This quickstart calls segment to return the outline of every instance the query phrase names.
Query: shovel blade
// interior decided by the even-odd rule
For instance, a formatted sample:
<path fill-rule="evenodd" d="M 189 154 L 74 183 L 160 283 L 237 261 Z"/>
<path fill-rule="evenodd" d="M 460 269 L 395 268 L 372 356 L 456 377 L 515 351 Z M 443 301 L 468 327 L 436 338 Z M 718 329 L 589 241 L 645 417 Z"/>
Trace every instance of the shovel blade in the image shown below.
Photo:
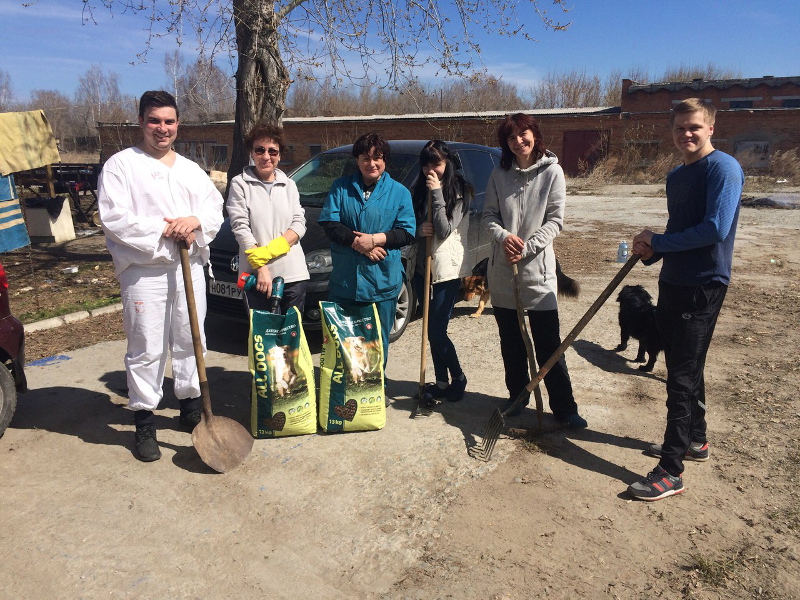
<path fill-rule="evenodd" d="M 241 464 L 250 453 L 254 442 L 252 435 L 239 423 L 229 418 L 217 416 L 207 419 L 204 413 L 200 423 L 194 429 L 192 433 L 192 441 L 202 461 L 211 468 L 220 473 L 226 473 Z"/>

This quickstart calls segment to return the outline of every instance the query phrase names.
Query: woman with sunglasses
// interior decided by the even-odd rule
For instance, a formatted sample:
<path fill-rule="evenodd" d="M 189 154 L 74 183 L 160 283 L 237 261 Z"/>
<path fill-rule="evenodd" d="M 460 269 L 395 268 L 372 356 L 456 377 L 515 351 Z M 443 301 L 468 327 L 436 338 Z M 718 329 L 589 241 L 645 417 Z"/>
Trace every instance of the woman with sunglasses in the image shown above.
<path fill-rule="evenodd" d="M 282 129 L 273 125 L 258 124 L 244 137 L 253 163 L 245 168 L 242 174 L 234 177 L 231 183 L 226 206 L 233 232 L 239 245 L 239 272 L 254 274 L 256 278 L 256 288 L 245 289 L 245 302 L 248 309 L 269 310 L 267 300 L 272 294 L 272 282 L 275 277 L 283 277 L 285 284 L 280 312 L 284 314 L 292 306 L 296 306 L 302 315 L 309 275 L 302 248 L 298 243 L 306 232 L 306 221 L 296 185 L 284 172 L 277 168 L 285 146 Z"/>

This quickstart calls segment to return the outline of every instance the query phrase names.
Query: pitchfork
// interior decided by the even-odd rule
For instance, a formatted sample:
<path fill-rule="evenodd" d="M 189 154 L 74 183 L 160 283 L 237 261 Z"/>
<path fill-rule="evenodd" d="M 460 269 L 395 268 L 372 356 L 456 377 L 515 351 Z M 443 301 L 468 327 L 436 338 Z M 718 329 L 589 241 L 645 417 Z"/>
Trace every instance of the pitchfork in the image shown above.
<path fill-rule="evenodd" d="M 573 329 L 565 338 L 561 344 L 510 406 L 505 411 L 495 410 L 486 426 L 481 447 L 477 449 L 476 456 L 486 461 L 490 460 L 493 450 L 498 439 L 505 426 L 504 417 L 525 403 L 533 391 L 538 390 L 538 386 L 550 370 L 562 356 L 576 338 L 630 271 L 639 259 L 639 255 L 634 253 L 602 292 Z"/>

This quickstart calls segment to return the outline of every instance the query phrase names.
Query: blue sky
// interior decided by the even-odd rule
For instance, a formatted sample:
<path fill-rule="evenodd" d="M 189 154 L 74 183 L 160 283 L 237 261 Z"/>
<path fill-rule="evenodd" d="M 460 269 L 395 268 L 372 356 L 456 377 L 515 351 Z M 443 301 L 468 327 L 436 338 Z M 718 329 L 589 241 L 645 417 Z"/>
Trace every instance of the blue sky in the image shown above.
<path fill-rule="evenodd" d="M 563 72 L 575 69 L 603 76 L 616 69 L 640 68 L 658 76 L 668 67 L 714 63 L 719 67 L 741 71 L 742 77 L 777 76 L 800 76 L 800 12 L 797 0 L 772 0 L 766 3 L 749 0 L 720 0 L 659 2 L 643 0 L 570 0 L 572 9 L 566 17 L 573 25 L 565 32 L 545 31 L 531 15 L 528 28 L 538 43 L 481 34 L 478 39 L 484 49 L 483 62 L 489 72 L 519 86 L 521 91 L 549 72 Z M 144 48 L 147 21 L 144 17 L 98 11 L 98 24 L 81 24 L 81 0 L 26 0 L 27 9 L 21 0 L 1 0 L 0 5 L 0 69 L 9 75 L 16 100 L 26 100 L 33 89 L 55 89 L 71 97 L 77 88 L 78 79 L 95 63 L 107 73 L 118 72 L 122 93 L 138 96 L 142 91 L 166 85 L 163 63 L 164 54 L 177 48 L 173 39 L 157 40 L 145 63 L 138 63 L 137 54 Z M 187 58 L 191 59 L 190 44 L 183 45 Z M 549 0 L 542 0 L 542 6 L 549 6 Z"/>

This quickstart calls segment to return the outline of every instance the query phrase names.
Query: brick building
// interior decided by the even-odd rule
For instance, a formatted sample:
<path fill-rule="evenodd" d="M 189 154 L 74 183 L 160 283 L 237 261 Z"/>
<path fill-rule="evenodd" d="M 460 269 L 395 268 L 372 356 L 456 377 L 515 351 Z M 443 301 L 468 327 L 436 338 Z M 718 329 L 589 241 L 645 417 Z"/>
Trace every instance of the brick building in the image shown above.
<path fill-rule="evenodd" d="M 714 139 L 715 146 L 740 158 L 747 166 L 768 167 L 771 154 L 800 148 L 800 77 L 763 77 L 747 79 L 638 84 L 630 80 L 623 80 L 621 106 L 573 109 L 528 110 L 540 123 L 547 147 L 554 151 L 568 174 L 574 175 L 605 153 L 613 154 L 630 145 L 640 146 L 643 155 L 674 152 L 668 122 L 668 113 L 674 104 L 688 97 L 700 97 L 718 108 Z M 462 141 L 496 146 L 495 128 L 504 111 L 474 113 L 447 113 L 337 117 L 285 118 L 283 124 L 289 149 L 282 159 L 282 169 L 289 171 L 322 150 L 350 143 L 364 133 L 376 131 L 388 139 L 441 139 Z M 227 170 L 233 134 L 233 121 L 181 125 L 175 149 L 208 169 Z M 101 141 L 101 160 L 139 140 L 138 126 L 134 124 L 98 124 Z"/>

